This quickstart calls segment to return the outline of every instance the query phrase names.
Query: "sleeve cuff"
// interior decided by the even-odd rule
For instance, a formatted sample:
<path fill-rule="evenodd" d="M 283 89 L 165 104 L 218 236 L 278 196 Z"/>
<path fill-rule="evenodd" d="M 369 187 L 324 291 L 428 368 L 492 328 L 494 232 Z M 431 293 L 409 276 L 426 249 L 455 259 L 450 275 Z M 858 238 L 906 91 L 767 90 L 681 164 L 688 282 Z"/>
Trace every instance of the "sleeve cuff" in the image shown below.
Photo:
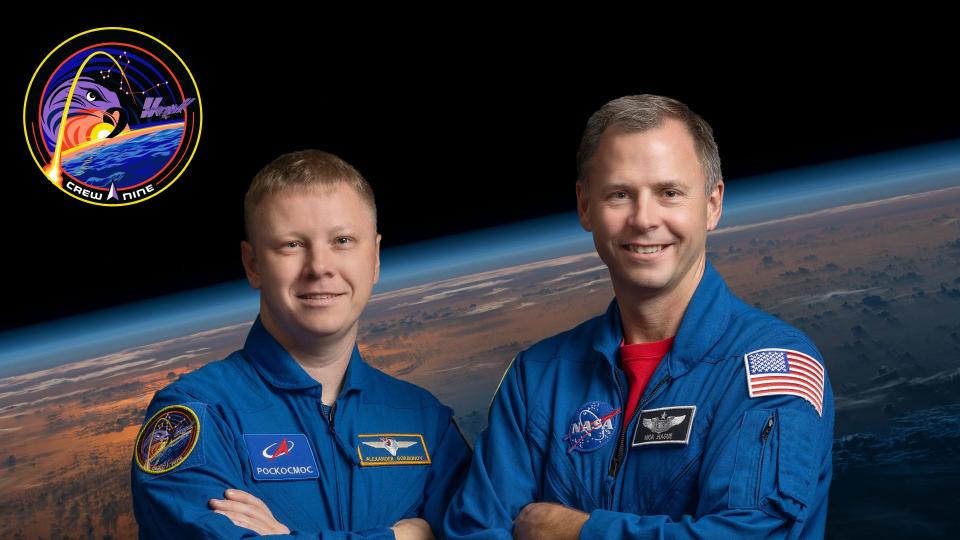
<path fill-rule="evenodd" d="M 581 529 L 579 537 L 582 540 L 587 540 L 599 538 L 644 538 L 651 536 L 650 533 L 658 529 L 663 518 L 662 516 L 644 516 L 599 509 L 591 512 L 590 516 Z"/>
<path fill-rule="evenodd" d="M 587 521 L 583 525 L 580 531 L 579 540 L 586 540 L 598 538 L 602 538 L 606 536 L 606 531 L 609 530 L 611 518 L 611 512 L 604 510 L 594 510 L 590 515 Z"/>
<path fill-rule="evenodd" d="M 292 529 L 289 536 L 294 538 L 309 539 L 320 539 L 329 538 L 328 534 L 332 534 L 337 538 L 361 538 L 367 540 L 397 540 L 391 528 L 387 527 L 380 527 L 356 531 L 343 531 L 319 533 Z M 286 534 L 278 537 L 279 538 L 286 537 Z"/>

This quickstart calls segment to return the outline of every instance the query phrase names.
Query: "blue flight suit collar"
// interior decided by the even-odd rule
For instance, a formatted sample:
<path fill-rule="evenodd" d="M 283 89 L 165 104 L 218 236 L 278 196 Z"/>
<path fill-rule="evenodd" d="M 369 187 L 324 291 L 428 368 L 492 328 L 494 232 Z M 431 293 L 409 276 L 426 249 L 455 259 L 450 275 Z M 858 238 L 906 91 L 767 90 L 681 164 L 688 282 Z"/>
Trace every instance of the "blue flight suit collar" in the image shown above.
<path fill-rule="evenodd" d="M 275 387 L 290 390 L 315 388 L 319 389 L 320 383 L 311 377 L 303 368 L 265 328 L 258 315 L 251 328 L 246 339 L 243 350 L 244 356 L 249 360 L 264 379 Z M 355 342 L 345 375 L 340 397 L 352 391 L 360 391 L 364 386 L 364 381 L 370 368 L 363 360 Z"/>
<path fill-rule="evenodd" d="M 703 359 L 718 341 L 729 324 L 731 313 L 731 294 L 722 278 L 710 262 L 706 261 L 703 275 L 685 311 L 671 350 L 666 356 L 668 372 L 672 378 L 676 378 L 690 370 Z M 593 348 L 605 357 L 612 366 L 618 366 L 619 348 L 623 335 L 621 316 L 617 298 L 611 301 L 600 326 L 601 330 L 594 335 Z"/>

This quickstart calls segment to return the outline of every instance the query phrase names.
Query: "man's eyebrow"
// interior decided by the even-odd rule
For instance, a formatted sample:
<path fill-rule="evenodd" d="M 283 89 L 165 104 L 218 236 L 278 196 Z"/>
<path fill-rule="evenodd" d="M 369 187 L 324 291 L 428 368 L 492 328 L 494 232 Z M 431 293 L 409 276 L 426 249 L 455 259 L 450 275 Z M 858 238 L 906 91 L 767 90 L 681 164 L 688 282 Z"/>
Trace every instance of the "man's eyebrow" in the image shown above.
<path fill-rule="evenodd" d="M 689 186 L 685 183 L 677 179 L 669 179 L 653 183 L 652 187 L 656 190 L 673 189 L 688 190 Z M 635 185 L 631 183 L 621 182 L 614 182 L 604 187 L 608 190 L 613 191 L 623 190 L 626 191 L 632 191 L 636 189 Z"/>
<path fill-rule="evenodd" d="M 337 225 L 326 229 L 326 233 L 340 234 L 346 232 L 350 232 L 354 230 L 354 228 L 348 225 Z M 284 232 L 288 234 L 307 237 L 311 235 L 311 233 L 308 229 L 292 228 Z"/>
<path fill-rule="evenodd" d="M 670 189 L 678 189 L 685 190 L 690 189 L 688 185 L 676 179 L 669 179 L 654 183 L 654 188 L 659 190 Z"/>

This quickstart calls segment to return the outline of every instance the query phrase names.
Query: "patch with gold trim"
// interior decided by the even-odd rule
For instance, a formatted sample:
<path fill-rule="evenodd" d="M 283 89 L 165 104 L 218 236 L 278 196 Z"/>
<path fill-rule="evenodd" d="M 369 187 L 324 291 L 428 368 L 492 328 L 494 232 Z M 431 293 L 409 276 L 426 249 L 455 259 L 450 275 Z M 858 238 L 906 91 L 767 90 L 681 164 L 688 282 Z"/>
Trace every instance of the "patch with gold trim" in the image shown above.
<path fill-rule="evenodd" d="M 423 465 L 431 464 L 430 456 L 422 434 L 367 434 L 358 436 L 359 442 L 357 450 L 361 466 Z"/>
<path fill-rule="evenodd" d="M 195 411 L 186 405 L 172 405 L 160 409 L 145 423 L 137 437 L 135 448 L 135 458 L 140 470 L 150 474 L 162 474 L 173 470 L 185 462 L 196 447 L 200 432 L 200 421 Z"/>

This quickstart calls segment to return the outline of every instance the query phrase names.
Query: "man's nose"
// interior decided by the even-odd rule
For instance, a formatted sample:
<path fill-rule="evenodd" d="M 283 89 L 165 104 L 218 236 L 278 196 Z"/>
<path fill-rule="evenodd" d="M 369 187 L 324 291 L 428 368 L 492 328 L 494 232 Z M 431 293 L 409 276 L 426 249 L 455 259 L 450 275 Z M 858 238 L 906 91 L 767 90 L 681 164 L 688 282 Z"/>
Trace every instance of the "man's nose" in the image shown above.
<path fill-rule="evenodd" d="M 649 193 L 642 193 L 635 199 L 633 210 L 630 216 L 630 225 L 639 230 L 644 231 L 656 228 L 660 223 L 659 206 L 653 195 Z"/>
<path fill-rule="evenodd" d="M 332 276 L 334 272 L 332 262 L 331 255 L 328 250 L 321 247 L 312 247 L 307 250 L 307 256 L 304 265 L 304 273 L 306 277 L 315 278 Z"/>

